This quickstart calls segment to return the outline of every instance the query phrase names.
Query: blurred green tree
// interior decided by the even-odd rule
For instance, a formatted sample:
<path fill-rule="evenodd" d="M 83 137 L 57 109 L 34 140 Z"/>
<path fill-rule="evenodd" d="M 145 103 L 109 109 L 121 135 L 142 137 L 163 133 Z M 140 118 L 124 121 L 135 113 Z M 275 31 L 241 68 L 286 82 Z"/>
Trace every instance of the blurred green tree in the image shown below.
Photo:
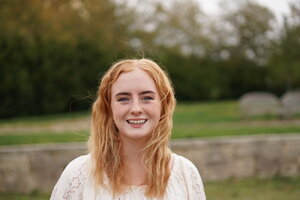
<path fill-rule="evenodd" d="M 300 1 L 296 1 L 290 4 L 290 16 L 285 16 L 283 29 L 280 34 L 280 38 L 275 42 L 274 47 L 272 58 L 270 62 L 269 68 L 272 79 L 272 84 L 273 88 L 277 88 L 277 93 L 283 93 L 283 92 L 300 88 Z"/>
<path fill-rule="evenodd" d="M 292 14 L 286 17 L 284 28 L 273 30 L 276 23 L 273 13 L 268 9 L 251 0 L 237 1 L 223 0 L 223 15 L 211 17 L 205 14 L 196 0 L 176 0 L 167 2 L 155 0 L 134 1 L 92 0 L 9 0 L 0 0 L 0 99 L 1 103 L 0 112 L 0 117 L 10 117 L 14 116 L 63 112 L 70 110 L 85 109 L 90 106 L 90 94 L 94 94 L 97 86 L 97 81 L 111 62 L 124 57 L 149 57 L 166 67 L 174 83 L 177 100 L 206 100 L 232 98 L 236 98 L 249 91 L 258 90 L 270 90 L 280 93 L 288 89 L 299 87 L 299 20 L 299 5 L 295 3 L 291 7 Z"/>
<path fill-rule="evenodd" d="M 126 34 L 121 32 L 127 25 L 118 21 L 115 15 L 115 5 L 112 1 L 100 0 L 47 0 L 43 1 L 37 0 L 15 0 L 9 1 L 1 0 L 0 15 L 0 94 L 1 103 L 0 117 L 7 117 L 21 115 L 53 113 L 90 107 L 89 99 L 81 101 L 78 97 L 85 99 L 89 97 L 89 92 L 94 93 L 97 85 L 97 79 L 106 68 L 125 47 L 122 40 L 126 40 Z"/>
<path fill-rule="evenodd" d="M 236 7 L 232 9 L 225 9 L 223 16 L 224 24 L 217 28 L 217 30 L 223 29 L 217 33 L 221 35 L 217 38 L 223 38 L 218 46 L 219 53 L 219 57 L 224 60 L 224 71 L 230 79 L 231 96 L 236 98 L 247 92 L 255 90 L 266 90 L 267 86 L 266 82 L 267 72 L 266 63 L 267 65 L 270 55 L 272 38 L 270 36 L 273 30 L 273 25 L 275 22 L 275 18 L 272 12 L 267 8 L 260 5 L 253 1 L 236 1 Z"/>

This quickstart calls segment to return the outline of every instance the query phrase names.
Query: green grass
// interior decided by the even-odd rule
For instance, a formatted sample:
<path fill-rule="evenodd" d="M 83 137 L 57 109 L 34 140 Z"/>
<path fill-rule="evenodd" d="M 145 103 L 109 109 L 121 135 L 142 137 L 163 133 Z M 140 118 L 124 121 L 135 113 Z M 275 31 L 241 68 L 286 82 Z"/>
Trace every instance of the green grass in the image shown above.
<path fill-rule="evenodd" d="M 276 177 L 269 179 L 261 179 L 255 178 L 240 180 L 231 180 L 211 182 L 205 182 L 204 184 L 206 195 L 208 200 L 254 200 L 298 200 L 300 195 L 300 177 L 287 178 L 281 177 Z M 0 193 L 0 200 L 49 200 L 50 194 L 45 194 L 37 192 L 32 193 L 27 195 L 21 194 L 4 193 Z"/>
<path fill-rule="evenodd" d="M 26 195 L 27 194 L 10 193 L 0 193 L 0 200 L 49 200 L 50 198 L 50 194 L 42 193 L 35 191 L 31 193 Z"/>
<path fill-rule="evenodd" d="M 174 115 L 174 125 L 172 138 L 195 137 L 212 137 L 217 136 L 240 135 L 258 134 L 281 133 L 300 133 L 300 123 L 280 123 L 285 121 L 281 121 L 271 116 L 256 117 L 255 119 L 247 120 L 242 119 L 237 102 L 233 101 L 227 101 L 223 102 L 209 102 L 199 103 L 179 104 L 176 109 Z M 274 118 L 277 122 L 270 123 Z"/>
<path fill-rule="evenodd" d="M 212 200 L 254 200 L 252 199 L 259 200 L 298 200 L 300 196 L 300 177 L 287 178 L 279 177 L 275 177 L 271 179 L 260 179 L 256 178 L 241 180 L 229 180 L 218 182 L 209 182 L 205 184 L 205 188 L 207 196 L 207 199 Z"/>
<path fill-rule="evenodd" d="M 300 133 L 300 124 L 276 125 L 277 124 L 259 123 L 255 124 L 249 123 L 239 122 L 217 123 L 213 123 L 209 122 L 207 123 L 180 123 L 176 124 L 175 123 L 172 138 L 194 137 L 206 137 L 225 136 L 257 134 L 265 134 L 282 133 L 280 134 L 289 133 Z"/>
<path fill-rule="evenodd" d="M 204 102 L 198 103 L 200 102 L 186 103 L 178 104 L 175 111 L 174 116 L 174 124 L 195 123 L 204 123 L 202 122 L 209 123 L 222 122 L 239 121 L 240 117 L 239 110 L 237 102 L 233 101 L 225 101 L 223 102 Z"/>
<path fill-rule="evenodd" d="M 84 132 L 80 133 L 69 132 L 65 132 L 63 133 L 58 133 L 60 134 L 54 133 L 50 133 L 24 134 L 20 134 L 0 135 L 0 145 L 13 145 L 24 144 L 43 143 L 51 143 L 68 142 L 72 142 L 87 141 L 88 139 L 88 133 Z"/>
<path fill-rule="evenodd" d="M 273 134 L 278 133 L 282 134 L 291 133 L 300 133 L 300 117 L 293 120 L 282 120 L 268 116 L 247 120 L 243 120 L 239 112 L 238 102 L 234 101 L 224 101 L 222 102 L 209 102 L 179 103 L 176 108 L 174 115 L 174 125 L 172 138 L 205 137 L 210 137 L 236 135 L 263 134 Z M 44 116 L 27 117 L 27 118 L 4 119 L 0 120 L 0 145 L 26 144 L 35 143 L 64 142 L 86 141 L 88 137 L 89 127 L 84 127 L 84 129 L 75 129 L 79 131 L 70 130 L 70 126 L 75 126 L 78 121 L 86 120 L 90 116 L 90 112 L 80 112 L 78 113 L 72 113 Z M 54 125 L 60 124 L 63 129 L 59 131 L 51 129 Z M 16 127 L 19 129 L 14 129 Z"/>

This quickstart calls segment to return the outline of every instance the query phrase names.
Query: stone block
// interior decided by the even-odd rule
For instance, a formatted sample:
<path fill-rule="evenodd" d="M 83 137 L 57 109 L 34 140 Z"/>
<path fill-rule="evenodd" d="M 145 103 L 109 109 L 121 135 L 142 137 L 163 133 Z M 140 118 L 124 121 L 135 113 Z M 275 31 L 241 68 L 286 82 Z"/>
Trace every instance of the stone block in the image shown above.
<path fill-rule="evenodd" d="M 272 176 L 280 174 L 280 170 L 282 163 L 282 145 L 279 144 L 275 145 L 269 145 L 266 143 L 264 149 L 263 147 L 257 156 L 257 161 L 256 159 L 257 164 L 256 167 L 257 175 L 260 177 L 272 177 Z"/>
<path fill-rule="evenodd" d="M 234 163 L 233 150 L 231 147 L 227 146 L 228 147 L 223 149 L 221 148 L 211 148 L 203 151 L 202 154 L 202 160 L 198 162 L 200 162 L 201 163 L 202 175 L 208 180 L 226 179 L 232 177 L 234 173 Z M 200 164 L 196 162 L 195 164 L 200 165 Z"/>
<path fill-rule="evenodd" d="M 255 176 L 255 172 L 256 163 L 254 158 L 248 157 L 250 158 L 240 159 L 235 159 L 234 162 L 233 178 L 243 178 L 248 177 Z"/>
<path fill-rule="evenodd" d="M 298 141 L 298 145 L 296 141 L 291 141 L 284 144 L 283 153 L 281 170 L 280 174 L 284 176 L 296 176 L 300 174 L 300 141 Z"/>
<path fill-rule="evenodd" d="M 26 154 L 22 154 L 8 153 L 10 154 L 3 155 L 0 154 L 0 192 L 14 192 L 16 191 L 25 193 L 30 191 L 33 190 L 36 184 L 34 179 L 32 176 L 32 171 L 30 166 L 30 162 L 28 157 Z"/>

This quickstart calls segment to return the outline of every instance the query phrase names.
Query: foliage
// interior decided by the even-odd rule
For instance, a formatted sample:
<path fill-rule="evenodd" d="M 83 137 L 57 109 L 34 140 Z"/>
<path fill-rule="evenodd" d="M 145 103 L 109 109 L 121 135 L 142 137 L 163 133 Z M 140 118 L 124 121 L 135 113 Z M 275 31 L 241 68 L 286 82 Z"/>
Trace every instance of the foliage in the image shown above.
<path fill-rule="evenodd" d="M 95 93 L 97 80 L 106 68 L 112 57 L 122 48 L 122 44 L 117 44 L 118 32 L 115 26 L 119 25 L 114 16 L 114 5 L 110 2 L 100 0 L 74 1 L 69 0 L 61 1 L 35 1 L 15 0 L 13 1 L 1 1 L 0 14 L 5 17 L 0 19 L 0 96 L 1 102 L 0 117 L 8 117 L 22 115 L 32 115 L 63 112 L 62 111 L 83 109 L 89 106 L 89 102 L 80 101 L 81 98 L 90 99 L 90 93 Z"/>
<path fill-rule="evenodd" d="M 280 24 L 269 9 L 251 0 L 239 1 L 223 1 L 224 13 L 218 17 L 212 18 L 204 13 L 197 0 L 175 0 L 170 3 L 154 0 L 137 1 L 89 0 L 12 0 L 8 1 L 0 0 L 1 5 L 0 10 L 0 118 L 31 115 L 39 115 L 80 110 L 85 110 L 90 107 L 97 89 L 97 83 L 106 69 L 119 58 L 150 57 L 166 68 L 174 84 L 177 99 L 186 101 L 231 99 L 239 97 L 249 91 L 263 90 L 274 92 L 280 96 L 286 91 L 300 88 L 299 53 L 299 0 L 290 5 L 291 14 L 286 16 L 285 23 Z"/>
<path fill-rule="evenodd" d="M 298 89 L 300 86 L 300 24 L 300 1 L 292 3 L 290 6 L 291 14 L 289 18 L 285 17 L 283 29 L 281 33 L 278 41 L 274 44 L 274 50 L 272 53 L 272 58 L 268 67 L 270 71 L 270 75 L 272 78 L 273 89 L 276 90 L 276 89 L 280 92 Z"/>

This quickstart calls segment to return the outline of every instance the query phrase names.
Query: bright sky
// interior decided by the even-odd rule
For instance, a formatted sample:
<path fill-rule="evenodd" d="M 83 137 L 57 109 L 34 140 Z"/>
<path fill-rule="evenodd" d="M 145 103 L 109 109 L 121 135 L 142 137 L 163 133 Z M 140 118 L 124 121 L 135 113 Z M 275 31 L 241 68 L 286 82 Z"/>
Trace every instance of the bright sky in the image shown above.
<path fill-rule="evenodd" d="M 294 0 L 254 0 L 256 1 L 260 4 L 266 6 L 272 10 L 277 17 L 282 18 L 280 17 L 284 14 L 287 14 L 289 11 L 289 5 L 288 7 L 289 2 L 291 2 Z M 219 10 L 219 6 L 218 5 L 221 0 L 198 0 L 200 3 L 205 12 L 209 14 L 218 14 Z"/>

